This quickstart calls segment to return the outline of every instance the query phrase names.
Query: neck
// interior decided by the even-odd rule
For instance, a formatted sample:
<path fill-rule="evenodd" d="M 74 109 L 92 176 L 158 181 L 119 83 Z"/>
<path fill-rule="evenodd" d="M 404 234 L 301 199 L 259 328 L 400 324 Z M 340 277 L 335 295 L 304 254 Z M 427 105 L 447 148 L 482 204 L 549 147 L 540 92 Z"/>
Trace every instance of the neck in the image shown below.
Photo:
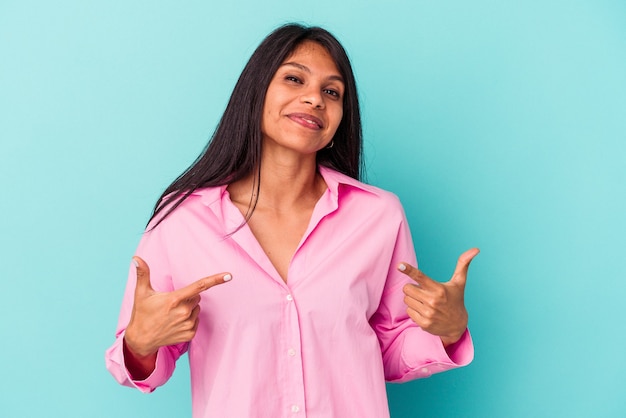
<path fill-rule="evenodd" d="M 264 155 L 261 164 L 260 183 L 258 199 L 256 208 L 262 210 L 266 209 L 280 212 L 298 208 L 313 206 L 326 189 L 326 185 L 318 171 L 314 154 L 311 158 L 288 160 L 290 159 L 277 159 Z M 227 186 L 233 201 L 243 205 L 255 200 L 257 191 L 257 170 L 246 178 Z"/>

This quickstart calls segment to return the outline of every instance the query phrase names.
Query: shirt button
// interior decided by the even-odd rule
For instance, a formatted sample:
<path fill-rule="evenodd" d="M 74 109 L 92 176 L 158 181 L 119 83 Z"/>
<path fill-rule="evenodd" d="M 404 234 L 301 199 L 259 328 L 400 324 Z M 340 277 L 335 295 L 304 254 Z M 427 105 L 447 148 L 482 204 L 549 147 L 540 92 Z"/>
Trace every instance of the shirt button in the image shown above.
<path fill-rule="evenodd" d="M 299 412 L 300 409 L 298 405 L 292 405 L 291 410 L 294 414 L 295 413 Z"/>
<path fill-rule="evenodd" d="M 427 367 L 423 367 L 421 370 L 421 372 L 427 374 L 425 373 L 429 373 L 429 369 Z"/>
<path fill-rule="evenodd" d="M 295 350 L 291 348 L 291 350 L 290 348 L 287 352 L 290 357 L 291 357 L 295 356 L 296 352 Z"/>
<path fill-rule="evenodd" d="M 293 296 L 290 294 L 289 293 L 286 297 L 286 298 L 288 301 L 292 301 L 293 300 Z"/>

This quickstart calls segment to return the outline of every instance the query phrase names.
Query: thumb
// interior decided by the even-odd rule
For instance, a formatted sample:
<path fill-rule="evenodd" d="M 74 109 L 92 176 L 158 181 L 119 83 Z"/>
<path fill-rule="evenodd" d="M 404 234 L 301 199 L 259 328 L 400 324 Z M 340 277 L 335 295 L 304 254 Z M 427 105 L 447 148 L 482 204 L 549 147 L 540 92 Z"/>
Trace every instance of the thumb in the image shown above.
<path fill-rule="evenodd" d="M 461 254 L 459 258 L 451 281 L 455 283 L 460 285 L 465 286 L 469 266 L 474 257 L 481 251 L 477 248 L 473 248 Z"/>
<path fill-rule="evenodd" d="M 135 291 L 135 297 L 141 295 L 141 296 L 150 294 L 154 292 L 150 282 L 150 271 L 149 267 L 145 261 L 141 258 L 135 255 L 132 259 L 133 264 L 136 268 L 136 279 L 137 279 Z"/>

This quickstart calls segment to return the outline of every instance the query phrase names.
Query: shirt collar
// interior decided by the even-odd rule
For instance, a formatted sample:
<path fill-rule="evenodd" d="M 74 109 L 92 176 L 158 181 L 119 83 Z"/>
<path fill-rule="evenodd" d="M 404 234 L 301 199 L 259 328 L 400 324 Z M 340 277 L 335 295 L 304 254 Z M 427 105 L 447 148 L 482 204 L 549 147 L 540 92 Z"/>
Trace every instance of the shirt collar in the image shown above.
<path fill-rule="evenodd" d="M 350 188 L 354 188 L 380 196 L 380 189 L 370 185 L 361 182 L 353 178 L 339 172 L 331 168 L 319 165 L 318 169 L 334 199 L 338 199 L 340 193 L 342 193 L 340 185 L 344 185 Z M 195 190 L 191 195 L 199 196 L 202 203 L 206 206 L 210 206 L 214 203 L 221 200 L 226 191 L 227 185 L 223 185 L 217 187 L 203 188 Z"/>
<path fill-rule="evenodd" d="M 380 194 L 380 189 L 373 186 L 368 185 L 328 167 L 323 166 L 319 166 L 318 169 L 333 196 L 339 196 L 340 190 L 340 185 L 344 185 L 353 188 L 378 195 Z"/>

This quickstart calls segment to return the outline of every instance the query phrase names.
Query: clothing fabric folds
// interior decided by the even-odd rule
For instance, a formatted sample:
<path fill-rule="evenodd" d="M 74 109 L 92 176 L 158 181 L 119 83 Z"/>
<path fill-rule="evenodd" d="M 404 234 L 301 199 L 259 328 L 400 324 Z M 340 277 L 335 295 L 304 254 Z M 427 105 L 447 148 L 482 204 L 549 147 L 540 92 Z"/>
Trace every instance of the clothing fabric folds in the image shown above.
<path fill-rule="evenodd" d="M 165 383 L 173 372 L 177 359 L 188 351 L 191 376 L 193 418 L 292 417 L 338 417 L 381 418 L 389 416 L 385 381 L 403 382 L 468 364 L 473 358 L 473 345 L 468 332 L 454 345 L 445 350 L 439 338 L 424 332 L 407 315 L 402 288 L 410 279 L 395 268 L 401 261 L 417 264 L 411 235 L 402 206 L 395 195 L 355 180 L 328 168 L 319 167 L 328 188 L 317 203 L 308 227 L 291 261 L 286 282 L 280 277 L 232 202 L 225 186 L 197 190 L 158 226 L 143 235 L 136 253 L 150 265 L 152 286 L 157 291 L 171 291 L 185 286 L 202 277 L 221 272 L 231 272 L 233 280 L 203 292 L 198 331 L 191 343 L 159 348 L 155 371 L 144 381 L 134 381 L 124 366 L 123 336 L 131 314 L 136 277 L 135 268 L 131 265 L 114 344 L 106 351 L 106 366 L 118 382 L 148 392 Z"/>

